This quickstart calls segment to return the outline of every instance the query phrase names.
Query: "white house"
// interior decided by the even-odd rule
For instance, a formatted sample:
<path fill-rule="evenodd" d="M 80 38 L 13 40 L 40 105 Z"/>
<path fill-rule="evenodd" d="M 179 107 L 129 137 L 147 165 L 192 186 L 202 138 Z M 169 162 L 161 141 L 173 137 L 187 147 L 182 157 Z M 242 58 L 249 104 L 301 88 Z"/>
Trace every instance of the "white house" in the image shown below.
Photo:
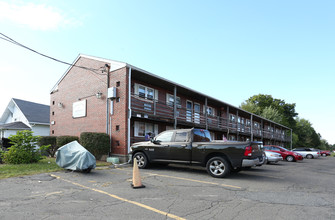
<path fill-rule="evenodd" d="M 50 106 L 27 101 L 18 99 L 12 98 L 0 119 L 0 138 L 6 138 L 20 130 L 29 130 L 33 131 L 33 135 L 38 136 L 36 135 L 43 136 L 49 136 L 50 130 Z"/>

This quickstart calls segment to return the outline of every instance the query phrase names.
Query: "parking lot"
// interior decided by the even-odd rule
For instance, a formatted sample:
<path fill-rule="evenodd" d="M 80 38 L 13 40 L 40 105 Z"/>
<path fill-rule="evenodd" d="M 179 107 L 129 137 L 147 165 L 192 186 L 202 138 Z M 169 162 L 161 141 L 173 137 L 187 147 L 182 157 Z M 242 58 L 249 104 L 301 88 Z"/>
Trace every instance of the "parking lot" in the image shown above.
<path fill-rule="evenodd" d="M 174 165 L 164 166 L 153 166 L 149 169 L 140 170 L 142 182 L 146 187 L 141 189 L 132 189 L 130 185 L 132 177 L 132 167 L 107 168 L 95 170 L 88 174 L 64 171 L 52 173 L 0 180 L 0 219 L 144 219 L 335 219 L 335 157 L 328 157 L 294 162 L 287 162 L 283 161 L 273 165 L 265 165 L 240 172 L 223 179 L 214 178 L 208 175 L 204 168 Z"/>

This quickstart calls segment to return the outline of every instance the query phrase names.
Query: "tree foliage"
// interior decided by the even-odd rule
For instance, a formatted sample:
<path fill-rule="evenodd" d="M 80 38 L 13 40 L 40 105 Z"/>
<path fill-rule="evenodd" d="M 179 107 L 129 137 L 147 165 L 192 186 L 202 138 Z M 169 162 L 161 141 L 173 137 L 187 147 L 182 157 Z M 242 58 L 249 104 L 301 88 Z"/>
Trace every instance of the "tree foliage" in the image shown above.
<path fill-rule="evenodd" d="M 28 163 L 32 163 L 37 162 L 42 159 L 41 150 L 44 150 L 50 146 L 40 146 L 39 149 L 37 145 L 39 138 L 38 136 L 33 136 L 33 132 L 25 130 L 26 131 L 18 131 L 16 135 L 11 135 L 9 138 L 12 145 L 9 149 L 9 150 L 1 154 L 5 163 L 18 164 Z"/>
<path fill-rule="evenodd" d="M 270 120 L 274 119 L 279 121 L 274 121 L 288 127 L 294 128 L 296 124 L 295 117 L 299 114 L 295 112 L 295 103 L 291 104 L 287 103 L 283 100 L 274 98 L 270 95 L 258 94 L 260 95 L 255 95 L 251 97 L 240 105 L 241 108 L 252 113 L 259 115 Z"/>
<path fill-rule="evenodd" d="M 255 114 L 278 123 L 290 128 L 293 129 L 292 138 L 294 148 L 295 147 L 299 147 L 318 148 L 323 147 L 329 149 L 332 147 L 329 144 L 321 141 L 321 135 L 316 132 L 312 125 L 308 120 L 298 118 L 298 114 L 295 110 L 295 103 L 291 104 L 287 103 L 283 100 L 274 98 L 270 95 L 259 94 L 251 97 L 241 104 L 241 108 L 247 111 Z"/>
<path fill-rule="evenodd" d="M 293 143 L 296 144 L 294 145 L 300 147 L 317 148 L 319 147 L 321 143 L 320 139 L 320 135 L 316 133 L 315 129 L 313 128 L 311 123 L 308 120 L 304 119 L 297 118 L 296 121 L 297 123 L 296 128 L 294 132 L 298 135 L 299 139 L 297 143 Z"/>

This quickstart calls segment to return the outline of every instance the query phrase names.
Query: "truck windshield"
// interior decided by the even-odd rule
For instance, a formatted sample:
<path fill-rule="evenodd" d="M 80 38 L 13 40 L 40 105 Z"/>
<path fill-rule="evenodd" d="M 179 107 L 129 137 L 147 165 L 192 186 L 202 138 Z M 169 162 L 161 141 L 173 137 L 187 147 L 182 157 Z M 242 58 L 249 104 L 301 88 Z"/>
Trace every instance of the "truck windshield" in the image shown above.
<path fill-rule="evenodd" d="M 201 129 L 194 129 L 193 132 L 194 135 L 193 140 L 195 142 L 211 142 L 211 137 L 209 131 Z"/>

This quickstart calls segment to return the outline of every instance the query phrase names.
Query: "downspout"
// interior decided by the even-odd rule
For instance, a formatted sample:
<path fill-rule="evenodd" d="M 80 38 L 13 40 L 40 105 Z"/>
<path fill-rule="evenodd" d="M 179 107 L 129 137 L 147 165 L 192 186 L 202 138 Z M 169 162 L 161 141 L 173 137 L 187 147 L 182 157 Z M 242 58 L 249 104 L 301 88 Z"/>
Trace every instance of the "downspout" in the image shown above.
<path fill-rule="evenodd" d="M 128 116 L 127 133 L 127 140 L 128 144 L 127 142 L 128 147 L 127 151 L 130 152 L 130 144 L 131 146 L 130 137 L 130 132 L 131 128 L 130 130 L 131 114 L 131 67 L 129 68 L 128 81 Z"/>
<path fill-rule="evenodd" d="M 110 78 L 109 74 L 110 70 L 110 66 L 107 64 L 105 64 L 105 66 L 107 70 L 107 83 L 106 98 L 106 134 L 110 134 L 109 129 L 109 99 L 107 93 L 108 95 L 109 84 Z"/>

